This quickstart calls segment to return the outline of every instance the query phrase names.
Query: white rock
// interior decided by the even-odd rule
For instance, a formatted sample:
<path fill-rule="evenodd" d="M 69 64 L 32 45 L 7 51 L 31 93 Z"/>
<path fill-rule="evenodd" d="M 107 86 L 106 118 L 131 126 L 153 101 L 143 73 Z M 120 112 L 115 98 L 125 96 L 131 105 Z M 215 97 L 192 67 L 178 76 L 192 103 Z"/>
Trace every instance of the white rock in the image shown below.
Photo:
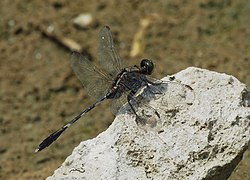
<path fill-rule="evenodd" d="M 65 161 L 60 168 L 56 170 L 49 180 L 56 179 L 122 179 L 191 179 L 195 180 L 200 179 L 227 179 L 235 167 L 241 159 L 244 152 L 248 146 L 250 138 L 250 92 L 246 90 L 246 86 L 238 81 L 235 77 L 206 70 L 195 68 L 189 68 L 176 74 L 174 77 L 183 83 L 191 86 L 196 94 L 192 104 L 188 103 L 171 104 L 171 101 L 175 98 L 169 99 L 170 95 L 167 90 L 164 96 L 150 100 L 150 105 L 154 107 L 160 115 L 163 132 L 147 131 L 136 125 L 134 115 L 123 113 L 119 114 L 108 129 L 93 139 L 82 142 Z M 174 92 L 174 96 L 178 98 L 178 93 Z"/>
<path fill-rule="evenodd" d="M 75 18 L 73 19 L 73 23 L 78 27 L 83 28 L 87 28 L 91 25 L 92 25 L 94 21 L 93 16 L 89 13 L 82 13 L 84 14 L 80 14 Z"/>

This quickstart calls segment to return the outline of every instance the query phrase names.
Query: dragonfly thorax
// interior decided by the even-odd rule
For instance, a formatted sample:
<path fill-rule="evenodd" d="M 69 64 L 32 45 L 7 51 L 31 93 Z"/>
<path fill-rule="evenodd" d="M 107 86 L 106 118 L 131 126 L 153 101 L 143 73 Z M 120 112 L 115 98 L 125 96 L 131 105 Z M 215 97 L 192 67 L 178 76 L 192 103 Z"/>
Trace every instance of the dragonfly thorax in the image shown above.
<path fill-rule="evenodd" d="M 145 84 L 146 75 L 140 71 L 144 70 L 135 66 L 134 67 L 126 68 L 121 71 L 121 73 L 119 73 L 116 79 L 115 79 L 109 94 L 107 98 L 110 99 L 115 99 L 121 97 L 123 93 L 128 91 L 133 93 L 133 94 L 137 92 L 140 88 L 144 86 Z"/>

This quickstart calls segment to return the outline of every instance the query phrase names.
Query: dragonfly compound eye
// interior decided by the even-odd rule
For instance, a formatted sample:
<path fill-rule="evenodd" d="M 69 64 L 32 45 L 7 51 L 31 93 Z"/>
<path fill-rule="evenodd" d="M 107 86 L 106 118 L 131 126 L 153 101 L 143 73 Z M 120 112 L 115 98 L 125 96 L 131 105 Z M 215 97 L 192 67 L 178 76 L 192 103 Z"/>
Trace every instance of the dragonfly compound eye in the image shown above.
<path fill-rule="evenodd" d="M 154 67 L 154 65 L 152 61 L 147 59 L 143 59 L 140 64 L 140 65 L 143 70 L 143 72 L 142 73 L 147 75 L 151 75 L 153 71 Z"/>

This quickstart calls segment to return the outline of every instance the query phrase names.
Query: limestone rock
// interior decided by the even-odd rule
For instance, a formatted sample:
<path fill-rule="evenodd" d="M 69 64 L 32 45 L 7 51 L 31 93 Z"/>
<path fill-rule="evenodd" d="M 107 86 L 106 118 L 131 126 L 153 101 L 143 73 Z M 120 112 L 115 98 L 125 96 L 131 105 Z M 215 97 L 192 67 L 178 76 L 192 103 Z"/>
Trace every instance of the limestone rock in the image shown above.
<path fill-rule="evenodd" d="M 108 129 L 93 139 L 81 142 L 79 146 L 75 148 L 73 152 L 48 180 L 57 179 L 157 179 L 214 179 L 227 179 L 241 159 L 244 152 L 247 148 L 250 140 L 250 94 L 245 85 L 239 82 L 235 77 L 206 70 L 191 67 L 176 74 L 174 81 L 191 86 L 193 91 L 190 89 L 188 97 L 180 87 L 175 89 L 175 83 L 170 82 L 166 89 L 166 93 L 159 96 L 152 98 L 146 107 L 151 107 L 157 111 L 159 118 L 150 115 L 157 125 L 157 128 L 153 127 L 148 128 L 136 124 L 134 115 L 123 109 Z M 169 76 L 163 79 L 169 82 Z M 146 90 L 144 96 L 148 96 Z"/>

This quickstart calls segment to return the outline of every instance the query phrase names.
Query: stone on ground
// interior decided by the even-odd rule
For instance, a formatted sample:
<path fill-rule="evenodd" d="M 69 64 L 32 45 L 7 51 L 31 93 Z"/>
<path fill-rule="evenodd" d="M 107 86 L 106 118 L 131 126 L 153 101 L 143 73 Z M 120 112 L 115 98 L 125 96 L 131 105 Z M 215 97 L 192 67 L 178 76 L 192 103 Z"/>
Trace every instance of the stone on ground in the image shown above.
<path fill-rule="evenodd" d="M 146 126 L 137 125 L 135 121 L 135 116 L 127 110 L 128 106 L 121 110 L 110 127 L 104 132 L 93 139 L 81 142 L 64 162 L 61 167 L 56 170 L 49 180 L 56 179 L 157 179 L 211 179 L 215 180 L 227 179 L 241 159 L 245 150 L 247 149 L 250 139 L 250 94 L 245 85 L 241 83 L 233 76 L 191 67 L 174 75 L 175 79 L 168 77 L 164 78 L 165 81 L 173 81 L 165 85 L 165 93 L 161 94 L 156 94 L 153 98 L 145 89 L 140 97 L 150 98 L 150 102 L 146 102 L 141 107 L 137 109 L 139 114 L 149 117 Z M 181 85 L 181 83 L 191 86 L 193 91 L 187 86 Z"/>

